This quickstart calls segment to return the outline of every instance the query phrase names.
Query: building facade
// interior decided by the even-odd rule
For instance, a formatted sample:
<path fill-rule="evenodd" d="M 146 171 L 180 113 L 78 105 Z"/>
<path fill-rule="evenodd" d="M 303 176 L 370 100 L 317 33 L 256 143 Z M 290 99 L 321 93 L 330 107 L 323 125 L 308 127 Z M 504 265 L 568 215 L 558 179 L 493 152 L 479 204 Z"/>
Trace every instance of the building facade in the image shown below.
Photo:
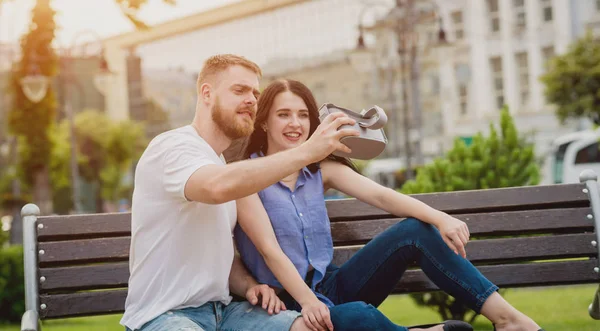
<path fill-rule="evenodd" d="M 554 55 L 564 53 L 570 44 L 585 33 L 588 28 L 600 33 L 600 0 L 492 0 L 478 1 L 462 0 L 448 0 L 431 7 L 432 1 L 416 1 L 421 5 L 435 9 L 442 18 L 442 25 L 448 39 L 449 44 L 432 46 L 432 26 L 439 24 L 434 21 L 416 28 L 421 42 L 419 61 L 421 68 L 420 82 L 422 122 L 426 123 L 440 116 L 442 135 L 431 137 L 424 131 L 419 138 L 424 155 L 434 151 L 436 147 L 445 150 L 451 147 L 454 138 L 463 137 L 467 142 L 477 132 L 488 132 L 490 122 L 498 122 L 500 109 L 506 105 L 514 117 L 516 126 L 523 132 L 532 132 L 538 156 L 547 159 L 553 139 L 561 135 L 590 127 L 586 121 L 571 121 L 563 125 L 558 122 L 553 107 L 545 102 L 542 85 L 538 78 L 545 72 L 545 62 Z M 398 37 L 395 33 L 376 24 L 371 30 L 376 36 L 376 43 L 372 48 L 372 61 L 389 73 L 398 67 Z M 546 161 L 543 167 L 543 183 L 550 183 L 550 164 Z"/>

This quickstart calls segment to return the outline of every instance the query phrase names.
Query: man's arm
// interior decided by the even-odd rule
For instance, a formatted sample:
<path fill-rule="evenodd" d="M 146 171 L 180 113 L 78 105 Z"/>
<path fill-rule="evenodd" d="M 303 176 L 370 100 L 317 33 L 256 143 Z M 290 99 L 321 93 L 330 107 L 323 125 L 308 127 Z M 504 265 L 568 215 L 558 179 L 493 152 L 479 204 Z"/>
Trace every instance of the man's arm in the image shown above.
<path fill-rule="evenodd" d="M 253 305 L 258 304 L 260 299 L 262 308 L 268 311 L 269 314 L 277 314 L 281 311 L 286 309 L 285 304 L 281 301 L 272 288 L 264 284 L 258 284 L 257 282 L 248 271 L 242 261 L 238 253 L 236 252 L 229 277 L 229 286 L 230 292 L 242 297 L 244 297 Z"/>
<path fill-rule="evenodd" d="M 336 130 L 342 125 L 352 125 L 356 122 L 341 112 L 337 112 L 328 116 L 313 134 L 307 142 L 295 148 L 264 157 L 236 162 L 224 166 L 214 165 L 206 165 L 195 171 L 187 181 L 185 185 L 185 195 L 187 199 L 210 204 L 218 204 L 237 199 L 253 194 L 277 182 L 283 178 L 307 165 L 321 160 L 334 151 L 338 150 L 349 153 L 350 149 L 339 141 L 343 136 L 359 136 L 359 132 L 353 129 L 346 129 Z"/>
<path fill-rule="evenodd" d="M 259 285 L 257 282 L 248 271 L 242 261 L 240 256 L 236 252 L 230 273 L 229 280 L 229 286 L 230 292 L 242 297 L 246 297 L 246 292 L 252 287 Z"/>

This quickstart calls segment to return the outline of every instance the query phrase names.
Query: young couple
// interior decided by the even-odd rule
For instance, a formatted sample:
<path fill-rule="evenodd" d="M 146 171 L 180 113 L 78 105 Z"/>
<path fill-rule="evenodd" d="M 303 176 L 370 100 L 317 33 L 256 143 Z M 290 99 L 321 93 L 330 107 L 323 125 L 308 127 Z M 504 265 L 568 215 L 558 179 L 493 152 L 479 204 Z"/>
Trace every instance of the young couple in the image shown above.
<path fill-rule="evenodd" d="M 497 287 L 482 276 L 466 258 L 465 247 L 469 240 L 469 232 L 465 223 L 409 197 L 378 185 L 357 173 L 348 160 L 330 155 L 336 150 L 350 152 L 340 138 L 359 134 L 354 129 L 337 129 L 354 121 L 341 113 L 332 114 L 319 124 L 316 101 L 307 87 L 297 81 L 283 80 L 270 84 L 259 97 L 260 67 L 244 58 L 233 55 L 216 55 L 207 60 L 198 77 L 196 114 L 191 125 L 166 132 L 153 139 L 142 156 L 136 169 L 132 211 L 129 287 L 122 324 L 129 330 L 262 330 L 406 330 L 410 328 L 395 325 L 375 308 L 386 298 L 411 262 L 415 260 L 434 283 L 492 321 L 497 330 L 536 331 L 540 329 L 535 322 L 514 308 L 497 293 Z M 342 266 L 331 265 L 333 252 L 331 232 L 323 195 L 331 187 L 398 216 L 409 217 L 377 236 Z M 226 164 L 222 154 L 234 140 L 249 137 L 241 161 Z M 444 323 L 414 327 L 409 330 L 472 330 L 467 323 L 449 321 Z M 244 297 L 248 301 L 232 302 L 231 293 Z M 235 254 L 234 238 L 241 257 Z"/>

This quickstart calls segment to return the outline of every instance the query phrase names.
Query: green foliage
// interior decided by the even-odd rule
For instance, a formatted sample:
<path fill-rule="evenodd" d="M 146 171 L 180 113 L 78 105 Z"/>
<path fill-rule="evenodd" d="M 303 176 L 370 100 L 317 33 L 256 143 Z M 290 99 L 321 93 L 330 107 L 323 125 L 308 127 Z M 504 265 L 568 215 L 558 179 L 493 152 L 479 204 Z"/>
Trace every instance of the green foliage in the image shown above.
<path fill-rule="evenodd" d="M 471 145 L 467 146 L 462 139 L 456 139 L 453 147 L 445 157 L 437 159 L 432 163 L 420 168 L 415 180 L 409 181 L 402 187 L 402 192 L 408 194 L 498 188 L 539 184 L 540 176 L 539 166 L 535 157 L 534 146 L 523 136 L 519 136 L 508 109 L 504 108 L 501 113 L 499 133 L 491 123 L 489 136 L 485 137 L 480 133 L 475 136 Z M 433 308 L 445 319 L 453 319 L 468 320 L 467 315 L 472 314 L 470 321 L 474 320 L 477 316 L 466 306 L 443 292 L 410 294 L 414 301 L 419 305 Z"/>
<path fill-rule="evenodd" d="M 138 159 L 146 144 L 143 126 L 130 121 L 114 122 L 103 113 L 92 110 L 87 110 L 77 114 L 74 119 L 79 171 L 82 178 L 90 182 L 99 183 L 96 195 L 101 200 L 115 201 L 123 197 L 124 192 L 130 192 L 129 188 L 122 186 L 123 174 L 127 173 L 134 161 Z M 51 177 L 53 185 L 55 191 L 70 190 L 71 181 L 70 172 L 70 138 L 68 121 L 64 120 L 52 130 L 50 136 L 54 142 L 53 156 L 51 164 Z"/>
<path fill-rule="evenodd" d="M 23 251 L 22 246 L 15 245 L 4 248 L 0 248 L 0 322 L 18 322 L 25 310 L 24 295 L 24 281 L 23 258 Z"/>
<path fill-rule="evenodd" d="M 545 95 L 548 102 L 557 106 L 556 113 L 557 117 L 563 122 L 568 118 L 577 118 L 584 117 L 594 120 L 597 124 L 600 123 L 600 43 L 589 31 L 586 35 L 573 43 L 565 54 L 555 57 L 549 61 L 547 72 L 539 78 L 545 86 Z"/>
<path fill-rule="evenodd" d="M 433 163 L 420 168 L 415 180 L 409 181 L 402 187 L 402 192 L 409 194 L 495 188 L 520 186 L 537 184 L 540 179 L 540 170 L 535 158 L 534 146 L 524 137 L 520 137 L 517 131 L 512 118 L 506 107 L 502 112 L 500 122 L 500 133 L 491 123 L 489 137 L 484 137 L 480 132 L 475 136 L 471 145 L 467 146 L 461 139 L 456 139 L 453 147 L 444 158 L 437 158 Z"/>

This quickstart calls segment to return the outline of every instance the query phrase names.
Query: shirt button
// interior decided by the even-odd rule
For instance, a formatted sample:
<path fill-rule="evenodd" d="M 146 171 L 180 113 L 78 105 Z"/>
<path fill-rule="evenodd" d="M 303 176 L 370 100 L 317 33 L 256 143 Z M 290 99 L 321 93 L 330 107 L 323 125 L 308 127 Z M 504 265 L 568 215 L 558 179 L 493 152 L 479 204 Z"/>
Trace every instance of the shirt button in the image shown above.
<path fill-rule="evenodd" d="M 304 215 L 301 213 L 299 213 L 299 216 L 302 217 Z"/>
<path fill-rule="evenodd" d="M 305 236 L 305 239 L 308 239 L 308 236 Z"/>
<path fill-rule="evenodd" d="M 295 195 L 292 195 L 292 198 L 295 198 Z"/>

